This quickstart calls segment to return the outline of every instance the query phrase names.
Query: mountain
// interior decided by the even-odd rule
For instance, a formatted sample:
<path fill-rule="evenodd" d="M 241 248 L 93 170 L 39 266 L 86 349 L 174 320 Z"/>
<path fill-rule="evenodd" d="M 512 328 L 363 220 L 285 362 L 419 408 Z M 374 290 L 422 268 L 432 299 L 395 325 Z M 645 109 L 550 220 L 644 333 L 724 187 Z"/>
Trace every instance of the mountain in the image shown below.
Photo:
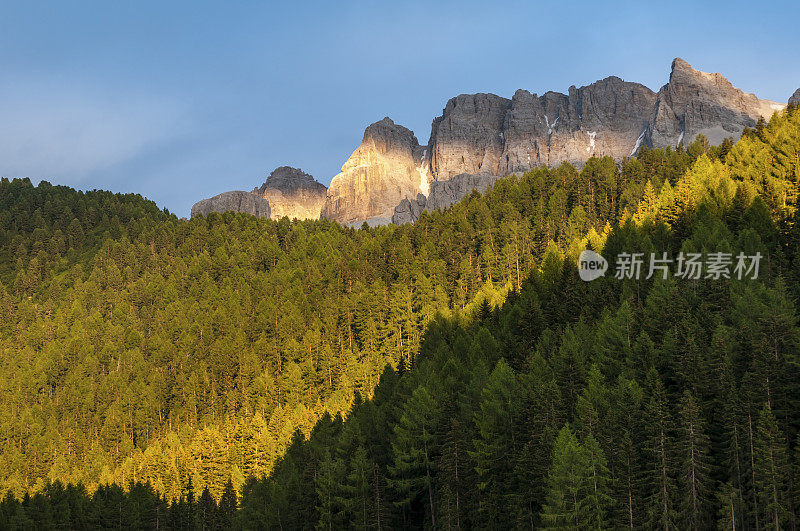
<path fill-rule="evenodd" d="M 284 217 L 302 219 L 319 219 L 321 210 L 325 200 L 327 188 L 316 180 L 310 175 L 297 168 L 286 166 L 281 166 L 272 171 L 264 183 L 252 191 L 268 201 L 271 209 L 271 218 L 278 219 Z"/>
<path fill-rule="evenodd" d="M 756 96 L 737 89 L 719 73 L 706 73 L 693 69 L 684 59 L 676 58 L 673 62 L 669 82 L 659 90 L 655 108 L 646 136 L 648 145 L 658 147 L 690 143 L 699 134 L 705 135 L 712 144 L 718 144 L 728 137 L 738 138 L 746 127 L 754 127 L 759 117 L 770 118 L 774 112 L 782 110 L 786 105 L 766 100 L 760 100 Z"/>
<path fill-rule="evenodd" d="M 420 146 L 413 132 L 386 117 L 366 128 L 361 145 L 357 148 L 341 168 L 341 172 L 332 179 L 322 211 L 322 217 L 344 223 L 360 222 L 371 219 L 377 222 L 389 223 L 396 205 L 406 197 L 415 197 L 418 192 L 427 193 L 428 180 L 425 161 L 426 149 Z"/>
<path fill-rule="evenodd" d="M 703 133 L 713 145 L 728 137 L 739 138 L 746 127 L 754 127 L 760 117 L 769 118 L 775 112 L 786 108 L 784 104 L 759 99 L 736 88 L 719 73 L 711 74 L 694 69 L 685 60 L 678 58 L 673 61 L 669 82 L 656 93 L 641 84 L 628 82 L 612 76 L 581 88 L 570 87 L 568 94 L 548 92 L 541 97 L 519 89 L 511 100 L 491 94 L 461 95 L 448 101 L 441 117 L 434 119 L 426 159 L 432 182 L 430 187 L 432 198 L 410 197 L 398 204 L 393 220 L 396 224 L 415 220 L 421 210 L 439 208 L 453 203 L 471 191 L 464 174 L 482 176 L 474 182 L 483 190 L 501 175 L 521 173 L 540 166 L 556 166 L 564 162 L 581 165 L 591 157 L 611 156 L 617 162 L 634 155 L 642 147 L 686 146 Z M 456 177 L 460 180 L 452 186 L 436 186 Z M 792 97 L 800 101 L 800 93 Z"/>
<path fill-rule="evenodd" d="M 540 97 L 519 89 L 511 100 L 490 94 L 462 95 L 450 100 L 441 115 L 433 121 L 430 145 L 431 157 L 431 171 L 437 180 L 446 180 L 458 174 L 499 175 L 525 171 L 537 166 L 555 166 L 563 162 L 582 163 L 591 156 L 611 156 L 619 160 L 629 155 L 646 126 L 657 96 L 643 85 L 623 81 L 616 77 L 610 77 L 585 87 L 569 89 L 569 94 L 549 92 Z"/>
<path fill-rule="evenodd" d="M 217 212 L 222 213 L 228 211 L 240 212 L 254 215 L 258 217 L 270 217 L 271 213 L 270 205 L 267 200 L 260 196 L 250 192 L 240 191 L 230 191 L 222 193 L 210 198 L 202 200 L 194 204 L 191 209 L 191 217 L 195 217 L 201 215 L 206 216 L 212 212 Z"/>
<path fill-rule="evenodd" d="M 484 189 L 501 176 L 545 166 L 554 167 L 567 162 L 581 167 L 590 157 L 610 157 L 619 162 L 634 155 L 643 145 L 651 148 L 687 146 L 702 133 L 715 146 L 728 137 L 738 139 L 746 128 L 754 127 L 761 116 L 767 119 L 787 105 L 760 99 L 737 88 L 720 74 L 699 71 L 678 57 L 672 63 L 668 82 L 656 92 L 641 84 L 611 76 L 583 87 L 570 87 L 566 93 L 547 92 L 541 96 L 518 89 L 511 99 L 488 93 L 464 94 L 449 99 L 440 115 L 433 120 L 428 145 L 420 145 L 413 132 L 387 117 L 366 127 L 361 144 L 346 161 L 327 189 L 300 170 L 288 167 L 277 168 L 255 193 L 270 201 L 273 217 L 325 218 L 345 224 L 403 222 L 413 221 L 421 210 L 450 205 L 471 191 L 470 181 Z M 462 177 L 450 186 L 436 186 L 462 175 L 480 176 L 478 180 Z M 800 102 L 800 89 L 789 101 Z"/>
<path fill-rule="evenodd" d="M 800 88 L 798 88 L 795 92 L 790 98 L 788 102 L 791 105 L 800 106 Z"/>
<path fill-rule="evenodd" d="M 430 192 L 428 197 L 419 192 L 415 198 L 405 198 L 395 207 L 392 217 L 392 223 L 397 225 L 416 222 L 424 210 L 439 210 L 449 207 L 475 190 L 482 193 L 496 182 L 497 178 L 489 175 L 460 174 L 448 180 L 442 181 L 435 181 L 430 184 Z"/>

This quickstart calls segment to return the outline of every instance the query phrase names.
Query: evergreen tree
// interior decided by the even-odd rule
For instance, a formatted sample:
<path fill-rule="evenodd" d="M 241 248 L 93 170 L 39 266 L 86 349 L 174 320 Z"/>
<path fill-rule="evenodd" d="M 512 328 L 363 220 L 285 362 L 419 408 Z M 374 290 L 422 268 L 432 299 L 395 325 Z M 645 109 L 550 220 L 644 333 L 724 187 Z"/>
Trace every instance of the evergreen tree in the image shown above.
<path fill-rule="evenodd" d="M 587 509 L 586 498 L 588 492 L 589 466 L 587 456 L 569 427 L 565 425 L 559 433 L 554 446 L 551 465 L 547 480 L 547 493 L 541 515 L 542 528 L 549 529 L 582 528 L 587 526 L 589 522 L 589 514 Z"/>
<path fill-rule="evenodd" d="M 439 441 L 437 436 L 438 420 L 438 405 L 428 390 L 423 386 L 419 386 L 413 392 L 396 426 L 392 446 L 395 461 L 389 468 L 390 475 L 389 484 L 398 493 L 397 504 L 404 513 L 411 509 L 411 505 L 419 496 L 423 496 L 428 519 L 434 528 L 436 524 L 436 514 L 434 504 L 433 482 L 438 461 Z"/>
<path fill-rule="evenodd" d="M 197 511 L 201 529 L 218 529 L 220 525 L 220 521 L 217 503 L 211 495 L 211 494 L 207 486 L 202 492 L 198 504 Z"/>
<path fill-rule="evenodd" d="M 478 487 L 482 492 L 482 510 L 486 513 L 487 521 L 499 524 L 514 516 L 513 509 L 513 493 L 517 491 L 514 464 L 522 445 L 523 433 L 518 407 L 522 390 L 513 371 L 501 357 L 492 373 L 482 393 L 481 403 L 475 417 L 477 437 L 473 442 L 475 450 L 471 455 L 475 461 L 479 480 Z"/>
<path fill-rule="evenodd" d="M 669 406 L 664 388 L 654 369 L 651 369 L 647 379 L 651 389 L 651 396 L 646 409 L 648 418 L 645 424 L 646 434 L 646 447 L 648 463 L 646 474 L 646 486 L 648 493 L 648 526 L 652 528 L 671 529 L 676 528 L 675 500 L 676 488 L 674 477 L 674 444 L 672 436 L 672 421 L 669 410 Z"/>
<path fill-rule="evenodd" d="M 229 478 L 218 504 L 220 528 L 225 529 L 230 529 L 233 525 L 238 503 L 237 502 L 237 495 L 231 479 Z"/>
<path fill-rule="evenodd" d="M 613 507 L 614 499 L 611 495 L 610 485 L 611 477 L 603 451 L 597 441 L 592 435 L 588 435 L 583 443 L 583 450 L 586 456 L 588 487 L 583 504 L 586 509 L 586 519 L 583 525 L 592 529 L 606 529 L 611 527 L 609 517 Z"/>
<path fill-rule="evenodd" d="M 374 463 L 369 459 L 366 450 L 360 445 L 354 453 L 350 462 L 350 469 L 344 489 L 345 493 L 345 504 L 349 514 L 351 523 L 356 529 L 367 529 L 371 527 L 373 510 L 372 504 L 373 490 L 372 484 Z"/>
<path fill-rule="evenodd" d="M 340 503 L 339 501 L 342 490 L 342 485 L 340 484 L 341 472 L 340 462 L 336 459 L 331 457 L 330 452 L 326 450 L 324 453 L 319 465 L 319 470 L 315 479 L 317 500 L 317 504 L 316 508 L 319 516 L 317 528 L 322 529 L 333 529 L 339 526 Z"/>
<path fill-rule="evenodd" d="M 789 477 L 790 472 L 785 437 L 779 428 L 769 405 L 765 404 L 760 413 L 755 441 L 755 487 L 761 519 L 766 529 L 780 529 L 786 527 L 791 518 L 791 503 L 788 495 Z"/>
<path fill-rule="evenodd" d="M 704 529 L 709 526 L 712 485 L 710 475 L 710 443 L 706 432 L 705 423 L 702 417 L 697 403 L 691 392 L 687 390 L 682 397 L 678 435 L 678 451 L 680 455 L 680 499 L 678 506 L 680 527 L 686 529 Z"/>

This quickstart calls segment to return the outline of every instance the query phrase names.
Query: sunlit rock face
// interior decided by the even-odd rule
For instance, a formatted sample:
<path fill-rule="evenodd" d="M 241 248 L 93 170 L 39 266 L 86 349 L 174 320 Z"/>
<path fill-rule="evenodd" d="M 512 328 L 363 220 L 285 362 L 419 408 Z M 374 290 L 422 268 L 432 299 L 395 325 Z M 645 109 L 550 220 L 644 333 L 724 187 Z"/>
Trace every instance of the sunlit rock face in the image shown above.
<path fill-rule="evenodd" d="M 213 212 L 223 213 L 228 211 L 245 213 L 261 217 L 271 217 L 270 205 L 267 200 L 256 194 L 244 191 L 231 191 L 222 193 L 210 198 L 202 200 L 194 204 L 191 209 L 191 218 L 200 215 L 206 216 Z"/>
<path fill-rule="evenodd" d="M 407 199 L 397 205 L 393 218 L 394 223 L 416 222 L 422 212 L 449 205 L 467 195 L 474 189 L 484 190 L 500 176 L 528 171 L 538 166 L 556 166 L 564 162 L 581 165 L 592 156 L 609 156 L 619 161 L 635 155 L 642 146 L 659 147 L 686 145 L 702 133 L 715 145 L 728 137 L 738 138 L 745 127 L 753 127 L 762 115 L 766 120 L 786 106 L 738 90 L 720 74 L 708 74 L 694 69 L 685 61 L 679 58 L 673 61 L 669 82 L 656 93 L 641 84 L 628 82 L 613 76 L 580 88 L 570 87 L 568 94 L 548 92 L 541 96 L 519 89 L 510 100 L 491 94 L 461 95 L 448 101 L 441 116 L 434 119 L 429 144 L 430 195 Z M 800 89 L 789 100 L 800 105 Z"/>
<path fill-rule="evenodd" d="M 581 165 L 591 156 L 610 156 L 617 160 L 632 156 L 644 145 L 662 147 L 691 143 L 701 132 L 715 145 L 727 137 L 738 138 L 745 127 L 752 127 L 761 115 L 767 119 L 786 106 L 741 91 L 719 74 L 709 74 L 695 70 L 679 57 L 673 63 L 669 82 L 657 93 L 642 85 L 612 76 L 583 87 L 570 87 L 568 94 L 548 92 L 541 96 L 519 89 L 510 100 L 491 94 L 461 95 L 448 101 L 441 116 L 434 119 L 429 144 L 431 158 L 430 169 L 435 181 L 447 180 L 458 174 L 501 175 L 527 171 L 538 166 L 556 166 L 564 162 Z"/>
<path fill-rule="evenodd" d="M 484 190 L 502 176 L 566 162 L 579 166 L 591 157 L 610 156 L 619 162 L 634 155 L 643 146 L 658 147 L 687 145 L 702 133 L 715 145 L 728 137 L 738 138 L 746 127 L 753 127 L 762 115 L 766 120 L 786 105 L 759 99 L 736 88 L 720 74 L 708 74 L 694 69 L 680 57 L 673 61 L 669 81 L 656 93 L 647 87 L 612 76 L 583 87 L 570 87 L 567 93 L 547 92 L 541 96 L 519 89 L 511 99 L 484 93 L 460 95 L 448 101 L 440 116 L 433 119 L 428 146 L 420 146 L 413 132 L 387 118 L 368 126 L 360 144 L 333 179 L 328 189 L 301 170 L 285 166 L 276 169 L 254 193 L 267 201 L 273 218 L 331 219 L 352 227 L 365 221 L 371 225 L 416 221 L 423 210 L 447 207 L 475 189 Z M 198 209 L 265 211 L 248 197 L 220 195 Z M 800 89 L 789 100 L 800 105 Z"/>
<path fill-rule="evenodd" d="M 269 201 L 272 219 L 279 219 L 285 216 L 291 219 L 319 219 L 326 196 L 327 188 L 312 177 L 299 169 L 286 166 L 281 166 L 273 171 L 261 186 L 252 191 Z"/>
<path fill-rule="evenodd" d="M 761 116 L 768 120 L 772 114 L 785 108 L 784 104 L 759 99 L 754 95 L 735 88 L 725 77 L 718 73 L 707 73 L 696 70 L 681 58 L 673 60 L 669 82 L 659 90 L 655 108 L 647 133 L 647 144 L 656 147 L 691 143 L 699 133 L 705 135 L 712 144 L 718 144 L 728 137 L 738 138 L 746 127 L 754 127 Z"/>
<path fill-rule="evenodd" d="M 425 148 L 421 146 L 411 131 L 387 117 L 367 127 L 361 144 L 341 168 L 341 172 L 332 179 L 321 215 L 325 218 L 348 224 L 365 220 L 390 220 L 397 204 L 405 198 L 413 198 L 428 186 L 428 177 Z"/>

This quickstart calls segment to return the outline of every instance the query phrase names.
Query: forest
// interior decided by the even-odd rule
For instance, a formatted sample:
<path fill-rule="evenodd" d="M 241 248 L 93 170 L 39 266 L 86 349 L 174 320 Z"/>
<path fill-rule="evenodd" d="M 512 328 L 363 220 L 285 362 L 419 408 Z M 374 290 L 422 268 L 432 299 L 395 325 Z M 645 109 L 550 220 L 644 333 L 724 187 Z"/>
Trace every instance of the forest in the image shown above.
<path fill-rule="evenodd" d="M 800 379 L 795 301 L 800 291 L 800 233 L 795 208 L 800 180 L 800 112 L 792 108 L 716 148 L 700 138 L 685 149 L 645 149 L 619 166 L 610 158 L 591 159 L 580 170 L 568 164 L 504 178 L 485 194 L 474 193 L 448 210 L 425 213 L 413 226 L 349 229 L 328 221 L 265 220 L 233 213 L 183 221 L 139 196 L 79 191 L 25 180 L 0 181 L 0 432 L 0 527 L 7 528 L 422 528 L 795 528 L 800 514 Z M 612 265 L 621 252 L 762 254 L 758 279 L 615 279 L 612 274 L 587 284 L 577 276 L 576 257 L 586 247 L 602 253 Z"/>

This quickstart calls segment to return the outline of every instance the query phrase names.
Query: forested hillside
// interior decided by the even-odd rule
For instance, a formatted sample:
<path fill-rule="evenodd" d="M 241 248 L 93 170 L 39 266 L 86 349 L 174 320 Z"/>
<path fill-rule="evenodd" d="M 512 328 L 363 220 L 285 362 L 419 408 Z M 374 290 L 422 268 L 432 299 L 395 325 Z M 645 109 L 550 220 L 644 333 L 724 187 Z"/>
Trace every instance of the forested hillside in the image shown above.
<path fill-rule="evenodd" d="M 793 188 L 797 187 L 800 122 L 795 114 L 745 138 L 720 160 L 701 155 L 692 168 L 659 194 L 646 193 L 634 216 L 609 234 L 602 251 L 612 264 L 621 252 L 690 253 L 761 253 L 764 259 L 757 279 L 619 280 L 610 276 L 587 284 L 578 278 L 575 265 L 552 246 L 529 278 L 497 311 L 483 304 L 474 320 L 438 319 L 430 325 L 410 369 L 399 373 L 387 368 L 372 400 L 356 402 L 346 420 L 325 417 L 307 440 L 298 437 L 267 480 L 250 480 L 243 490 L 241 521 L 247 527 L 303 527 L 314 521 L 319 527 L 550 528 L 774 529 L 795 527 L 800 513 L 800 370 L 800 331 L 794 302 L 800 289 L 800 228 L 792 211 Z"/>
<path fill-rule="evenodd" d="M 4 180 L 0 186 L 0 240 L 4 254 L 0 375 L 0 466 L 4 488 L 15 495 L 45 490 L 20 504 L 7 497 L 0 517 L 19 527 L 38 518 L 84 518 L 69 525 L 95 525 L 125 511 L 148 525 L 170 513 L 174 525 L 205 518 L 199 508 L 230 517 L 232 491 L 241 491 L 238 521 L 246 527 L 470 527 L 487 525 L 706 528 L 715 523 L 742 528 L 794 525 L 799 493 L 797 325 L 793 301 L 800 290 L 794 253 L 800 242 L 793 219 L 800 166 L 800 113 L 792 109 L 731 143 L 710 149 L 701 139 L 686 150 L 646 150 L 619 169 L 611 159 L 592 159 L 579 171 L 568 164 L 501 180 L 485 195 L 474 194 L 445 212 L 426 213 L 414 226 L 350 229 L 328 222 L 269 221 L 228 213 L 183 222 L 141 199 Z M 574 258 L 588 245 L 612 259 L 619 252 L 760 252 L 765 257 L 758 280 L 600 280 L 585 284 L 577 277 Z M 49 482 L 133 485 L 141 502 L 105 486 L 91 497 Z M 54 502 L 96 509 L 54 511 Z M 143 481 L 168 499 L 184 499 L 170 508 Z"/>

